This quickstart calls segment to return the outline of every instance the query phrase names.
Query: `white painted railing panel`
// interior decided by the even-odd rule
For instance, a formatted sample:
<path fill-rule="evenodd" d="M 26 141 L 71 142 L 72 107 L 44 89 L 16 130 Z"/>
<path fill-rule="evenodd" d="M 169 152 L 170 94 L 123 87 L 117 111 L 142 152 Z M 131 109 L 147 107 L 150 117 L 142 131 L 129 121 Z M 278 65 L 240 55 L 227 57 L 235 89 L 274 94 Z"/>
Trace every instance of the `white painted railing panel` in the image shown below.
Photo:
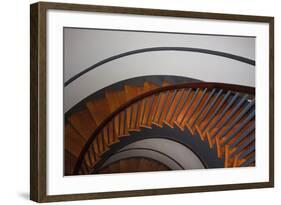
<path fill-rule="evenodd" d="M 192 52 L 172 51 L 157 51 L 155 52 L 139 53 L 139 54 L 128 56 L 106 63 L 90 71 L 74 81 L 64 88 L 64 112 L 66 112 L 83 99 L 95 92 L 103 88 L 118 82 L 124 80 L 141 76 L 156 75 L 164 75 L 183 76 L 209 82 L 217 82 L 235 84 L 255 87 L 255 71 L 254 66 L 235 60 L 223 57 L 212 55 Z"/>
<path fill-rule="evenodd" d="M 128 145 L 121 149 L 121 151 L 124 150 L 138 148 L 150 149 L 158 151 L 167 155 L 181 165 L 185 170 L 192 169 L 205 169 L 202 163 L 200 160 L 190 149 L 179 143 L 171 140 L 160 138 L 149 138 L 151 139 L 146 139 L 135 142 Z M 181 168 L 170 159 L 160 154 L 153 153 L 146 150 L 132 150 L 128 151 L 122 152 L 116 154 L 111 157 L 106 161 L 104 166 L 119 160 L 130 157 L 148 157 L 156 160 L 166 165 L 171 168 L 178 169 Z"/>

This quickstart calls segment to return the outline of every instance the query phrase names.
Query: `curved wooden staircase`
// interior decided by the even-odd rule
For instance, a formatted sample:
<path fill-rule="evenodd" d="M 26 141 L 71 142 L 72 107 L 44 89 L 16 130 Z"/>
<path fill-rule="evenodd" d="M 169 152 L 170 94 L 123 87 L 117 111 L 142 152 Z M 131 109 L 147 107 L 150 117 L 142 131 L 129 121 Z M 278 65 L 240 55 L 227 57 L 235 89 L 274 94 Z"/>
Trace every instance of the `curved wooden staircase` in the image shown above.
<path fill-rule="evenodd" d="M 170 85 L 164 81 L 161 86 L 146 81 L 142 86 L 135 86 L 125 85 L 121 90 L 107 90 L 103 98 L 86 101 L 81 108 L 77 110 L 67 117 L 65 124 L 65 175 L 82 174 L 88 174 L 92 173 L 97 163 L 101 158 L 104 153 L 108 151 L 113 144 L 118 143 L 121 138 L 131 136 L 131 132 L 141 132 L 141 128 L 151 128 L 152 124 L 161 128 L 164 124 L 172 128 L 175 126 L 179 127 L 182 131 L 186 129 L 193 135 L 198 133 L 202 141 L 208 143 L 209 147 L 216 149 L 218 158 L 224 158 L 224 167 L 255 166 L 255 89 L 249 87 L 216 83 L 193 83 Z"/>
<path fill-rule="evenodd" d="M 140 157 L 130 157 L 132 158 L 123 159 L 115 162 L 104 167 L 97 172 L 101 174 L 114 173 L 120 173 L 139 172 L 158 171 L 162 171 L 169 170 L 169 168 L 161 163 L 160 163 L 157 161 L 151 159 Z"/>

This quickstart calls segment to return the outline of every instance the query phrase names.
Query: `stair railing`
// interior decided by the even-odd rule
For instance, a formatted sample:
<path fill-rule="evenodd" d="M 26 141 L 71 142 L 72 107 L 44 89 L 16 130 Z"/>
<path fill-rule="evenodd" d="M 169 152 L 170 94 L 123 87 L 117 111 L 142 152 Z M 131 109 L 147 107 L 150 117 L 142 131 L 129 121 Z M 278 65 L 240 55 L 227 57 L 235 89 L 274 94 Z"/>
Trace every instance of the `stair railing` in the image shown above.
<path fill-rule="evenodd" d="M 84 146 L 77 160 L 74 170 L 73 174 L 76 175 L 80 173 L 84 174 L 87 173 L 91 173 L 92 167 L 89 167 L 85 161 L 86 159 L 91 162 L 95 160 L 97 156 L 95 150 L 92 150 L 93 148 L 92 144 L 99 134 L 106 128 L 109 123 L 113 123 L 113 132 L 115 128 L 114 121 L 116 117 L 120 119 L 121 117 L 121 113 L 125 110 L 131 106 L 135 105 L 139 106 L 137 103 L 151 96 L 155 96 L 165 92 L 168 92 L 172 90 L 191 89 L 217 89 L 227 91 L 231 90 L 231 91 L 249 94 L 250 95 L 255 95 L 255 88 L 251 87 L 232 84 L 216 83 L 199 83 L 189 83 L 170 85 L 163 87 L 157 88 L 146 92 L 135 97 L 122 105 L 108 116 L 95 130 L 91 136 L 87 141 Z M 124 115 L 124 125 L 126 126 L 126 112 Z M 125 128 L 121 128 L 119 122 L 119 130 Z M 97 147 L 101 144 L 97 143 Z M 101 143 L 104 146 L 104 141 Z M 101 149 L 100 146 L 96 149 Z M 151 104 L 152 106 L 153 102 L 152 100 Z M 103 137 L 102 140 L 105 140 Z"/>

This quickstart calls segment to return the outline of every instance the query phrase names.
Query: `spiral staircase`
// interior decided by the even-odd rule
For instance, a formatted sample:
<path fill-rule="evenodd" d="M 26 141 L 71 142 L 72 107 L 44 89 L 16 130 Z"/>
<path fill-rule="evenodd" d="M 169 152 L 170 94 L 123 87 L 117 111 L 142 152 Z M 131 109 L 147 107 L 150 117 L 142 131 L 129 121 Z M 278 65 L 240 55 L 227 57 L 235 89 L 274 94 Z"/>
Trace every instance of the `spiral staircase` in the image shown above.
<path fill-rule="evenodd" d="M 178 129 L 182 132 L 186 131 L 190 134 L 184 136 L 204 144 L 211 150 L 215 152 L 217 159 L 222 160 L 225 168 L 230 167 L 246 167 L 255 165 L 255 89 L 250 87 L 217 83 L 206 83 L 202 82 L 178 84 L 170 84 L 164 80 L 161 85 L 145 81 L 142 86 L 128 85 L 124 85 L 122 89 L 114 90 L 106 90 L 103 96 L 95 99 L 84 100 L 80 107 L 67 116 L 65 120 L 65 175 L 70 175 L 100 173 L 130 172 L 143 171 L 169 170 L 168 168 L 156 162 L 152 162 L 147 159 L 140 159 L 120 160 L 120 161 L 102 168 L 97 166 L 111 149 L 115 145 L 121 141 L 135 137 L 135 133 L 142 133 L 145 129 L 162 128 L 167 126 L 171 129 Z"/>

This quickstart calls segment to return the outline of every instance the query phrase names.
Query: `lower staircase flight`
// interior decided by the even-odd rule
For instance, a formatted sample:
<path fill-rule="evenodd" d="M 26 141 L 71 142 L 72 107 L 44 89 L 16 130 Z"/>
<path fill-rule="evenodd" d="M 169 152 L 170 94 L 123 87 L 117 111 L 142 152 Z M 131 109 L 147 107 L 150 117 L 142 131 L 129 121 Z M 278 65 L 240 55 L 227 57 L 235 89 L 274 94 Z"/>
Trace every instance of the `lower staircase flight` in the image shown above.
<path fill-rule="evenodd" d="M 130 157 L 132 158 L 124 159 L 123 159 L 108 165 L 100 169 L 98 173 L 102 174 L 113 173 L 123 173 L 138 172 L 157 171 L 164 171 L 169 170 L 169 168 L 161 163 L 157 161 L 154 160 L 141 157 Z"/>

